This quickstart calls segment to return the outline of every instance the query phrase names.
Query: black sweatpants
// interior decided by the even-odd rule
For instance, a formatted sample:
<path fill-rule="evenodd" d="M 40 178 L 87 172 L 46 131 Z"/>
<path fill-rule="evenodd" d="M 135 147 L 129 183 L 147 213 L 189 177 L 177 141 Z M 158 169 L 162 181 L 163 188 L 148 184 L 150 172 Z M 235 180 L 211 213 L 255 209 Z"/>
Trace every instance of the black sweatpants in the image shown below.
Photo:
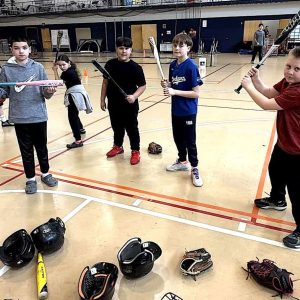
<path fill-rule="evenodd" d="M 109 107 L 109 112 L 111 124 L 112 128 L 114 132 L 114 145 L 121 147 L 123 144 L 125 134 L 125 130 L 126 131 L 130 141 L 131 150 L 135 150 L 140 151 L 140 138 L 138 126 L 138 111 L 139 109 L 137 105 L 129 105 L 131 106 L 113 107 Z"/>
<path fill-rule="evenodd" d="M 68 112 L 68 118 L 70 126 L 72 130 L 73 135 L 76 141 L 77 141 L 81 140 L 81 136 L 80 129 L 83 129 L 83 126 L 79 117 L 79 112 L 73 100 L 71 95 L 69 95 L 68 99 L 70 104 L 67 106 Z"/>
<path fill-rule="evenodd" d="M 261 61 L 262 57 L 263 57 L 262 52 L 263 47 L 261 46 L 254 46 L 253 51 L 252 57 L 251 61 L 254 61 L 257 54 L 258 52 L 259 56 L 259 61 Z"/>
<path fill-rule="evenodd" d="M 15 130 L 22 158 L 26 178 L 34 178 L 35 174 L 34 148 L 35 148 L 37 155 L 40 167 L 42 173 L 47 173 L 49 170 L 48 154 L 47 143 L 47 122 L 40 122 L 42 123 L 19 124 L 15 124 Z"/>
<path fill-rule="evenodd" d="M 197 167 L 198 165 L 197 151 L 196 140 L 196 115 L 188 116 L 184 117 L 180 117 L 172 115 L 172 121 L 173 137 L 178 150 L 178 156 L 180 161 L 185 161 L 188 153 L 188 159 L 192 167 Z"/>
<path fill-rule="evenodd" d="M 274 147 L 273 151 L 269 165 L 269 174 L 272 188 L 270 195 L 273 199 L 278 200 L 285 200 L 285 188 L 287 187 L 288 192 L 290 199 L 292 207 L 292 213 L 297 226 L 297 229 L 300 233 L 300 166 L 300 155 L 292 155 L 285 152 L 276 144 Z"/>

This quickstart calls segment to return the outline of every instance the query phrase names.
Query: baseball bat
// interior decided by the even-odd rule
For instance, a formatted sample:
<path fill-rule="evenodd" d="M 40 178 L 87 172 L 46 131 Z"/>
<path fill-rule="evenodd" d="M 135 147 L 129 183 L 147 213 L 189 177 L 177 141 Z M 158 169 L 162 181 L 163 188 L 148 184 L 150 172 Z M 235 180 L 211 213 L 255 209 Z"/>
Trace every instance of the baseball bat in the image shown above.
<path fill-rule="evenodd" d="M 61 30 L 60 29 L 57 33 L 57 40 L 56 55 L 55 62 L 57 61 L 60 48 L 61 42 L 63 35 L 63 31 Z"/>
<path fill-rule="evenodd" d="M 103 67 L 101 65 L 98 61 L 94 60 L 92 60 L 93 65 L 103 74 L 105 78 L 111 81 L 119 90 L 126 99 L 128 95 L 125 92 L 111 76 L 107 70 Z"/>
<path fill-rule="evenodd" d="M 38 298 L 39 300 L 43 300 L 48 298 L 48 293 L 47 280 L 45 264 L 44 265 L 43 257 L 41 253 L 38 253 L 37 260 L 37 284 Z"/>
<path fill-rule="evenodd" d="M 166 79 L 165 78 L 160 61 L 158 50 L 156 45 L 154 37 L 149 37 L 148 39 L 150 46 L 151 49 L 155 59 L 156 59 L 156 62 L 158 67 L 161 74 L 162 79 Z"/>
<path fill-rule="evenodd" d="M 290 20 L 288 25 L 282 30 L 280 34 L 277 38 L 274 43 L 268 51 L 261 60 L 255 67 L 256 69 L 260 68 L 260 67 L 265 61 L 273 52 L 274 50 L 278 48 L 283 41 L 284 41 L 300 22 L 300 10 L 296 15 L 295 14 L 291 20 Z M 239 94 L 241 89 L 243 88 L 241 84 L 239 87 L 234 90 L 235 92 Z"/>
<path fill-rule="evenodd" d="M 38 86 L 53 87 L 62 86 L 63 84 L 63 80 L 40 80 L 38 81 L 17 82 L 4 82 L 0 83 L 0 87 L 3 86 Z"/>

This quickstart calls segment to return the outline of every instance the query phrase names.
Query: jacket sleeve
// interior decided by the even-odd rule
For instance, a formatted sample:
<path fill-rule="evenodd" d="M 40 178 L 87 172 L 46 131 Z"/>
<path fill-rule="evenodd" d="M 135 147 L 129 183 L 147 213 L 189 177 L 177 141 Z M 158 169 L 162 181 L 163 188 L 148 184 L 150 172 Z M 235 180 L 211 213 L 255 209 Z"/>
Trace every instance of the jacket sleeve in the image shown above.
<path fill-rule="evenodd" d="M 10 89 L 9 86 L 4 86 L 0 87 L 0 98 L 4 99 L 9 97 L 9 93 Z M 0 82 L 4 82 L 3 83 L 7 82 L 7 78 L 5 72 L 5 68 L 3 68 L 1 69 L 0 78 Z"/>
<path fill-rule="evenodd" d="M 47 90 L 48 87 L 42 87 L 42 92 L 43 96 L 47 99 L 50 99 L 53 95 L 53 93 L 48 93 Z M 48 79 L 47 75 L 43 66 L 41 64 L 41 76 L 40 80 L 48 80 Z"/>

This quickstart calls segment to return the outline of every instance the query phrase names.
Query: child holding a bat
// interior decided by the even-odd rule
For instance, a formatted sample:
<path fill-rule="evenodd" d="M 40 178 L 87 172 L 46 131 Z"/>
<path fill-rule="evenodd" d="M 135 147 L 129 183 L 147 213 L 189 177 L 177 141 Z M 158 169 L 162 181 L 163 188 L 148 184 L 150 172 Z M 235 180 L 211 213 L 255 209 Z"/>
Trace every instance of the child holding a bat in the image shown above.
<path fill-rule="evenodd" d="M 192 166 L 191 173 L 192 182 L 194 186 L 201 187 L 203 183 L 198 167 L 197 149 L 196 140 L 196 123 L 198 100 L 200 91 L 200 87 L 203 83 L 200 77 L 198 66 L 187 56 L 193 44 L 191 37 L 186 34 L 180 33 L 175 36 L 172 42 L 173 46 L 173 54 L 177 60 L 172 61 L 169 68 L 169 80 L 164 80 L 160 83 L 164 89 L 164 95 L 172 97 L 171 107 L 173 136 L 178 152 L 178 158 L 175 163 L 167 166 L 166 170 L 171 172 L 180 171 L 188 171 Z"/>
<path fill-rule="evenodd" d="M 70 60 L 68 56 L 63 54 L 58 56 L 57 60 L 54 64 L 52 69 L 53 69 L 56 79 L 60 78 L 59 77 L 58 72 L 58 66 L 62 72 L 60 77 L 64 82 L 67 88 L 64 99 L 64 103 L 68 110 L 68 118 L 69 122 L 75 141 L 65 146 L 69 149 L 77 148 L 83 146 L 83 142 L 81 138 L 81 134 L 85 134 L 86 132 L 79 117 L 79 111 L 84 110 L 88 113 L 92 113 L 92 108 L 89 97 L 84 87 L 81 83 L 80 75 L 78 70 L 75 64 Z"/>
<path fill-rule="evenodd" d="M 106 63 L 105 68 L 120 88 L 124 89 L 124 93 L 121 93 L 120 89 L 116 88 L 112 81 L 108 79 L 104 76 L 101 93 L 100 104 L 102 110 L 106 111 L 106 104 L 105 99 L 108 98 L 108 105 L 107 105 L 114 134 L 114 143 L 112 149 L 106 153 L 107 157 L 113 157 L 124 152 L 123 147 L 123 143 L 125 132 L 126 131 L 130 140 L 131 154 L 130 163 L 133 165 L 140 163 L 140 139 L 138 125 L 138 113 L 139 109 L 138 98 L 146 89 L 146 83 L 144 73 L 142 67 L 132 60 L 130 58 L 132 50 L 132 40 L 127 37 L 118 37 L 116 41 L 116 50 L 117 58 L 111 59 Z M 126 92 L 127 97 L 123 96 Z"/>
<path fill-rule="evenodd" d="M 247 92 L 256 104 L 265 110 L 277 110 L 277 118 L 276 122 L 278 139 L 274 147 L 268 169 L 271 183 L 271 188 L 270 197 L 255 200 L 255 205 L 260 208 L 267 209 L 272 209 L 280 211 L 285 210 L 287 206 L 285 196 L 287 188 L 292 207 L 292 212 L 296 225 L 294 232 L 283 238 L 284 245 L 290 248 L 300 248 L 300 171 L 300 91 L 300 47 L 290 50 L 284 69 L 284 78 L 272 87 L 267 86 L 261 79 L 259 75 L 259 70 L 253 67 L 242 80 L 242 85 Z"/>
<path fill-rule="evenodd" d="M 36 150 L 41 172 L 41 181 L 51 188 L 57 185 L 57 181 L 52 175 L 48 173 L 49 169 L 47 142 L 47 119 L 48 119 L 45 99 L 50 99 L 57 89 L 54 87 L 28 86 L 7 86 L 0 88 L 0 97 L 5 98 L 9 97 L 9 120 L 15 124 L 15 130 L 22 158 L 26 180 L 25 192 L 30 195 L 37 192 L 37 184 L 35 176 L 34 148 Z M 14 62 L 8 62 L 3 65 L 0 75 L 0 82 L 21 82 L 37 80 L 47 80 L 47 76 L 43 65 L 29 58 L 30 51 L 30 46 L 26 37 L 16 37 L 11 40 L 11 47 L 12 53 L 15 58 Z"/>

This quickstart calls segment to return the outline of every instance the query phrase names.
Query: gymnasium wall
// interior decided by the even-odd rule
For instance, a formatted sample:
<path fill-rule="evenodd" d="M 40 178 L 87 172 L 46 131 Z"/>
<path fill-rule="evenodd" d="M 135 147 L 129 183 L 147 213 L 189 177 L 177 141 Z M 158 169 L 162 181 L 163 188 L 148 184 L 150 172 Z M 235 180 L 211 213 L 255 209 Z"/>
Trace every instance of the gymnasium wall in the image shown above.
<path fill-rule="evenodd" d="M 219 43 L 218 51 L 223 52 L 237 52 L 242 44 L 244 31 L 244 24 L 245 20 L 276 20 L 289 18 L 295 14 L 299 9 L 299 1 L 282 4 L 283 3 L 279 3 L 251 5 L 233 5 L 213 7 L 208 7 L 188 9 L 183 8 L 174 10 L 164 11 L 160 10 L 132 12 L 120 15 L 120 12 L 111 12 L 104 14 L 86 14 L 78 15 L 27 17 L 0 18 L 0 39 L 8 38 L 17 32 L 25 34 L 26 27 L 33 27 L 37 28 L 38 36 L 37 35 L 38 51 L 42 51 L 42 38 L 40 32 L 42 28 L 57 29 L 68 29 L 70 40 L 71 51 L 75 51 L 77 47 L 75 28 L 91 28 L 91 39 L 103 39 L 102 50 L 114 51 L 115 35 L 119 37 L 122 33 L 127 36 L 131 36 L 131 25 L 144 24 L 157 24 L 157 31 L 158 45 L 162 42 L 170 42 L 175 33 L 187 30 L 191 27 L 195 28 L 197 32 L 197 37 L 196 42 L 198 42 L 199 30 L 201 38 L 205 44 L 205 49 L 207 52 L 214 37 Z M 206 27 L 202 27 L 204 19 L 206 22 Z"/>

